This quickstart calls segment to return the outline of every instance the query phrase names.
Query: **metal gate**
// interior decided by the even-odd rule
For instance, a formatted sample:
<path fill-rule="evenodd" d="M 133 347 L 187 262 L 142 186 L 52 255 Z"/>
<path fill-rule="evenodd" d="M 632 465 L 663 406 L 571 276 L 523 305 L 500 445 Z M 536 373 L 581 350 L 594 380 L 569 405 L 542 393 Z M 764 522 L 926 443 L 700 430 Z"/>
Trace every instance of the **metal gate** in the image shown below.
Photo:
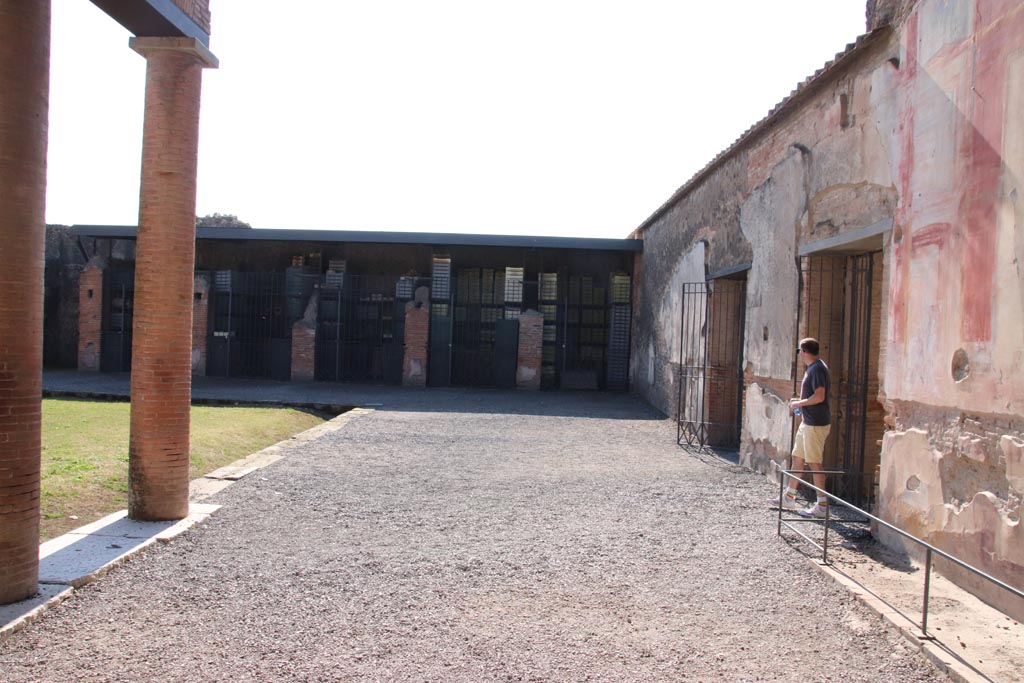
<path fill-rule="evenodd" d="M 507 336 L 512 328 L 498 324 L 504 319 L 504 273 L 493 269 L 459 268 L 455 278 L 454 314 L 452 324 L 451 351 L 452 355 L 451 384 L 461 386 L 509 386 L 508 358 L 501 358 L 499 354 L 506 356 L 517 346 L 499 343 L 499 336 Z M 515 381 L 513 369 L 511 375 L 511 386 Z M 518 333 L 518 325 L 514 325 L 515 332 Z"/>
<path fill-rule="evenodd" d="M 405 304 L 412 299 L 415 288 L 412 278 L 374 277 L 339 274 L 330 274 L 322 280 L 319 296 L 317 323 L 315 373 L 318 380 L 329 381 L 402 383 Z"/>
<path fill-rule="evenodd" d="M 800 336 L 817 338 L 820 344 L 820 356 L 830 368 L 832 390 L 830 400 L 832 427 L 826 446 L 824 461 L 826 469 L 838 469 L 846 472 L 841 481 L 836 481 L 841 497 L 862 507 L 870 496 L 870 482 L 865 471 L 866 430 L 870 389 L 869 369 L 871 361 L 871 316 L 876 252 L 859 254 L 815 255 L 801 257 Z M 799 368 L 793 383 L 796 392 L 803 368 Z"/>
<path fill-rule="evenodd" d="M 103 372 L 129 372 L 131 367 L 134 285 L 134 270 L 109 270 L 104 274 L 102 324 L 100 350 L 100 367 Z"/>
<path fill-rule="evenodd" d="M 235 271 L 219 271 L 215 273 L 210 304 L 211 323 L 208 344 L 208 359 L 207 374 L 211 376 L 266 378 L 284 381 L 290 380 L 291 358 L 291 326 L 302 314 L 306 289 L 312 290 L 312 283 L 300 269 L 289 269 L 288 273 L 250 273 Z M 292 296 L 286 296 L 286 279 L 289 285 L 288 292 Z"/>
<path fill-rule="evenodd" d="M 563 351 L 560 384 L 563 389 L 601 389 L 606 387 L 609 316 L 606 287 L 603 282 L 584 276 L 569 276 L 563 327 Z"/>
<path fill-rule="evenodd" d="M 682 296 L 677 407 L 677 444 L 701 447 L 739 448 L 743 383 L 742 366 L 746 300 L 746 279 L 718 279 L 707 282 L 687 283 L 683 285 Z"/>

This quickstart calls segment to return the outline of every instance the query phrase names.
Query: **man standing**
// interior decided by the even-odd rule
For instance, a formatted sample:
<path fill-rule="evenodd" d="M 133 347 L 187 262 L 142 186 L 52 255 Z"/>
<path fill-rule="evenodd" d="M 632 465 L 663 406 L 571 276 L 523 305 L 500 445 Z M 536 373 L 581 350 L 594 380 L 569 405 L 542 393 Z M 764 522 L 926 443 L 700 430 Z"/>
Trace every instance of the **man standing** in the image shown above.
<path fill-rule="evenodd" d="M 798 471 L 807 469 L 814 470 L 813 481 L 817 488 L 824 490 L 826 485 L 826 474 L 816 472 L 822 470 L 824 448 L 831 424 L 831 418 L 829 405 L 830 377 L 829 369 L 819 357 L 820 347 L 818 341 L 812 338 L 801 339 L 797 351 L 806 367 L 799 398 L 790 399 L 790 410 L 801 416 L 802 420 L 796 434 L 793 448 L 791 469 Z M 796 494 L 801 479 L 794 477 L 789 479 L 788 487 L 781 500 L 775 498 L 772 503 L 790 509 L 797 508 Z M 801 516 L 822 518 L 826 515 L 828 500 L 822 493 L 818 493 L 816 503 L 810 507 L 797 511 Z"/>

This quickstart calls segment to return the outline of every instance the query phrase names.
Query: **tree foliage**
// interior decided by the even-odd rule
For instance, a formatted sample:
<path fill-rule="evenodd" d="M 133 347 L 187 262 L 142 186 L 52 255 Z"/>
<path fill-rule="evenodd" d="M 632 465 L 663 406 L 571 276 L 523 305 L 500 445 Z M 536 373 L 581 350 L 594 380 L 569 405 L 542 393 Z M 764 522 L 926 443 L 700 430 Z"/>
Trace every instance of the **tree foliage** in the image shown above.
<path fill-rule="evenodd" d="M 213 213 L 202 217 L 197 217 L 196 222 L 196 227 L 227 228 L 251 228 L 251 225 L 239 219 L 236 215 L 228 214 Z"/>

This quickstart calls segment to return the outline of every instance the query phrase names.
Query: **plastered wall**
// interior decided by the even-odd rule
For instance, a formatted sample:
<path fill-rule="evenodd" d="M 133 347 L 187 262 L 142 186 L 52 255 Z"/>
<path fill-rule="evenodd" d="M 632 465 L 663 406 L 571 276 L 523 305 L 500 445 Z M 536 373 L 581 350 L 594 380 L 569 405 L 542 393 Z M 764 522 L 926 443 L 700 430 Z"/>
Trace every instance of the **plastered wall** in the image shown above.
<path fill-rule="evenodd" d="M 882 449 L 865 455 L 869 468 L 879 462 L 879 510 L 882 516 L 1011 584 L 1024 585 L 1024 539 L 1020 521 L 1024 460 L 1024 114 L 1024 3 L 1007 0 L 879 0 L 868 3 L 869 28 L 890 24 L 790 100 L 676 196 L 638 231 L 645 241 L 644 276 L 634 338 L 633 387 L 651 403 L 672 416 L 673 293 L 681 278 L 697 277 L 697 244 L 703 243 L 705 272 L 749 262 L 745 336 L 741 460 L 761 472 L 787 457 L 790 434 L 785 402 L 793 382 L 793 353 L 797 332 L 816 333 L 797 323 L 798 252 L 819 249 L 881 250 L 873 289 L 868 444 Z M 950 570 L 960 581 L 1019 617 L 1024 611 L 1004 596 Z"/>
<path fill-rule="evenodd" d="M 920 2 L 900 29 L 899 121 L 896 183 L 901 197 L 891 254 L 887 326 L 881 382 L 892 428 L 885 436 L 881 459 L 880 509 L 886 518 L 1009 583 L 1024 586 L 1024 529 L 1020 526 L 1022 427 L 1024 408 L 1024 310 L 1022 169 L 1024 158 L 1024 4 L 997 1 L 931 0 Z M 1024 607 L 982 584 L 961 576 L 989 599 L 1021 618 Z"/>

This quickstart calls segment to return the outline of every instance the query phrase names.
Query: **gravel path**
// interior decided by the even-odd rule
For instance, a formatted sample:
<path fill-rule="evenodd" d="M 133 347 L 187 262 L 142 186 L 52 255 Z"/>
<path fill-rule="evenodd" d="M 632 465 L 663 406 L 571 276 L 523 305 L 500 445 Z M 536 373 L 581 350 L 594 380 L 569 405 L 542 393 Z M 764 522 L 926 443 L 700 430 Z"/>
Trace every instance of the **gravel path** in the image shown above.
<path fill-rule="evenodd" d="M 466 392 L 439 414 L 428 409 L 380 410 L 363 416 L 239 482 L 209 501 L 225 505 L 207 523 L 109 573 L 24 631 L 0 643 L 0 681 L 35 681 L 820 681 L 908 683 L 945 680 L 924 659 L 774 535 L 774 518 L 762 503 L 772 490 L 761 476 L 701 461 L 676 449 L 672 426 L 628 396 Z"/>

